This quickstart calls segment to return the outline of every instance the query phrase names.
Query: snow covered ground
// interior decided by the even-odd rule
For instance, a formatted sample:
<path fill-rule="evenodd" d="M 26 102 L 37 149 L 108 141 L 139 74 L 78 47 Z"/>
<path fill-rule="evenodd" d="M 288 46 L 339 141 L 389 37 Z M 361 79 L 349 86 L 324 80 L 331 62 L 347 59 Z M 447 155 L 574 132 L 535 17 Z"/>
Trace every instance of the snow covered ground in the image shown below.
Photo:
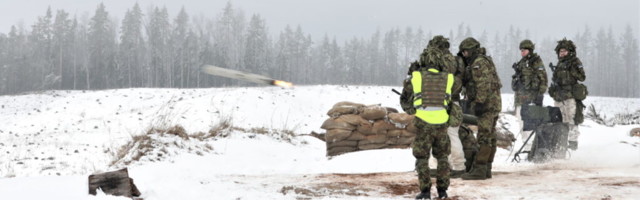
<path fill-rule="evenodd" d="M 409 149 L 375 150 L 351 153 L 331 158 L 325 157 L 325 143 L 315 138 L 305 135 L 312 131 L 323 132 L 319 127 L 327 117 L 326 113 L 333 104 L 342 100 L 399 108 L 398 96 L 391 92 L 391 87 L 367 86 L 326 86 L 303 86 L 290 89 L 267 87 L 192 89 L 129 89 L 94 91 L 51 91 L 11 96 L 0 96 L 0 199 L 127 199 L 100 194 L 96 197 L 87 195 L 87 178 L 90 174 L 118 169 L 125 166 L 124 162 L 113 162 L 119 150 L 136 136 L 145 134 L 150 128 L 163 129 L 179 125 L 189 134 L 205 133 L 225 122 L 235 127 L 222 130 L 217 137 L 184 139 L 174 135 L 152 135 L 157 148 L 138 159 L 127 157 L 129 172 L 146 200 L 205 199 L 412 199 L 417 192 L 417 181 L 413 166 L 414 160 Z M 449 194 L 455 199 L 637 199 L 640 195 L 640 137 L 629 137 L 628 132 L 639 125 L 602 126 L 587 119 L 580 127 L 582 134 L 579 141 L 579 149 L 571 154 L 570 159 L 541 164 L 511 162 L 508 150 L 500 149 L 496 156 L 494 178 L 486 181 L 464 181 L 452 178 Z M 609 116 L 619 113 L 630 113 L 640 109 L 640 99 L 589 97 L 584 103 Z M 513 95 L 503 94 L 503 111 L 513 110 Z M 514 125 L 516 119 L 505 112 L 504 119 Z M 552 106 L 552 100 L 547 97 L 544 104 Z M 281 132 L 294 132 L 292 136 Z"/>

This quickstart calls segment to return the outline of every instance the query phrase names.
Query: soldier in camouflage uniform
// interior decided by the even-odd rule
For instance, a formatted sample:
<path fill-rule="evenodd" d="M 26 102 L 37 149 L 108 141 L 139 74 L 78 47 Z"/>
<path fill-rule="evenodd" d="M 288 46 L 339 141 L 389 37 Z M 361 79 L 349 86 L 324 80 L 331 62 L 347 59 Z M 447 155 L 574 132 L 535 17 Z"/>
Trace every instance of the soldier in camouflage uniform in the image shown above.
<path fill-rule="evenodd" d="M 412 145 L 413 154 L 416 159 L 415 167 L 418 173 L 419 185 L 421 193 L 416 196 L 416 199 L 430 199 L 430 193 L 431 183 L 429 171 L 429 158 L 432 153 L 438 161 L 436 180 L 436 187 L 438 194 L 438 198 L 447 198 L 446 190 L 448 189 L 450 182 L 449 178 L 450 170 L 448 157 L 451 151 L 451 142 L 447 133 L 450 122 L 456 117 L 448 114 L 448 118 L 441 124 L 433 124 L 422 118 L 416 113 L 416 109 L 428 109 L 431 107 L 415 107 L 414 100 L 427 97 L 413 97 L 415 96 L 425 96 L 429 95 L 429 88 L 425 88 L 425 92 L 415 93 L 412 81 L 415 81 L 411 75 L 416 71 L 426 71 L 432 69 L 449 74 L 456 69 L 453 63 L 453 56 L 446 56 L 444 49 L 448 48 L 448 43 L 444 37 L 440 36 L 435 36 L 421 55 L 419 62 L 413 62 L 409 70 L 409 76 L 404 83 L 403 93 L 401 95 L 401 104 L 404 111 L 410 114 L 417 114 L 413 122 L 418 130 L 416 137 Z M 443 106 L 450 114 L 450 99 L 445 97 L 445 105 Z M 451 80 L 445 79 L 445 81 L 453 81 L 451 91 L 456 86 L 455 79 L 451 77 Z M 429 101 L 424 98 L 423 101 Z"/>
<path fill-rule="evenodd" d="M 542 106 L 544 94 L 547 88 L 547 76 L 543 62 L 539 56 L 534 52 L 535 46 L 531 40 L 526 39 L 521 42 L 519 46 L 522 58 L 516 63 L 513 66 L 515 73 L 512 77 L 512 88 L 515 94 L 514 103 L 516 116 L 519 120 L 520 126 L 519 130 L 522 137 L 522 141 L 526 141 L 526 140 L 532 132 L 531 130 L 523 131 L 524 122 L 522 121 L 521 110 L 522 105 L 533 104 L 540 106 Z M 531 141 L 525 146 L 524 151 L 531 151 Z"/>
<path fill-rule="evenodd" d="M 586 76 L 580 59 L 576 55 L 576 47 L 571 40 L 564 39 L 559 41 L 555 49 L 557 55 L 559 60 L 556 66 L 549 64 L 553 72 L 552 83 L 549 89 L 549 93 L 555 102 L 555 106 L 560 108 L 563 118 L 563 122 L 569 124 L 569 129 L 568 148 L 575 150 L 577 149 L 577 140 L 580 134 L 577 125 L 583 122 L 583 117 L 582 112 L 585 107 L 582 102 L 588 93 L 585 85 L 578 83 L 585 80 Z"/>
<path fill-rule="evenodd" d="M 458 135 L 462 144 L 463 148 L 465 162 L 464 163 L 465 168 L 464 172 L 469 172 L 472 168 L 475 157 L 478 151 L 478 144 L 475 136 L 474 135 L 473 131 L 466 126 L 459 126 Z M 458 68 L 458 74 L 456 74 L 456 81 L 459 81 L 464 87 L 465 67 L 466 69 L 465 59 L 460 50 L 455 57 Z M 460 91 L 454 92 L 452 99 L 456 105 L 465 106 L 460 104 L 460 95 L 463 87 L 460 87 Z M 463 108 L 463 111 L 468 112 L 468 107 Z M 451 174 L 455 174 L 454 170 Z"/>
<path fill-rule="evenodd" d="M 451 96 L 452 104 L 450 104 L 451 109 L 449 114 L 450 118 L 448 122 L 449 126 L 447 130 L 451 145 L 451 153 L 449 156 L 449 164 L 451 168 L 450 178 L 459 178 L 465 171 L 465 155 L 463 150 L 463 146 L 459 132 L 460 126 L 462 122 L 462 109 L 460 106 L 460 93 L 462 89 L 462 82 L 463 66 L 458 64 L 455 57 L 451 53 L 449 50 L 450 45 L 448 38 L 438 35 L 429 41 L 428 47 L 435 47 L 441 50 L 444 54 L 444 56 L 446 71 L 454 75 L 455 81 L 452 90 Z M 422 65 L 426 65 L 424 55 L 426 54 L 421 54 L 421 61 Z M 431 174 L 433 175 L 437 174 L 436 170 L 431 170 Z M 431 158 L 431 163 L 433 164 L 436 158 Z"/>
<path fill-rule="evenodd" d="M 464 58 L 465 70 L 463 83 L 466 90 L 465 98 L 469 103 L 469 108 L 478 118 L 478 135 L 477 140 L 479 148 L 471 171 L 462 175 L 462 179 L 467 180 L 483 180 L 491 177 L 491 166 L 495 155 L 497 142 L 495 126 L 501 109 L 501 99 L 500 88 L 502 87 L 494 64 L 491 58 L 485 55 L 485 49 L 480 47 L 480 43 L 471 36 L 462 41 L 460 45 L 460 51 Z"/>

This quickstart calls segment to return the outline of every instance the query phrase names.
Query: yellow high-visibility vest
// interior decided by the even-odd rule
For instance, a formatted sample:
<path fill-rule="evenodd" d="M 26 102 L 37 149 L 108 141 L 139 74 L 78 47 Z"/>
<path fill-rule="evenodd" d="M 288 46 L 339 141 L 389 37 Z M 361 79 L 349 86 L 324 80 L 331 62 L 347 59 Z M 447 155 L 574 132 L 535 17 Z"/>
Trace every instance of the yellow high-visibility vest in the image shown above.
<path fill-rule="evenodd" d="M 443 124 L 448 122 L 449 118 L 447 107 L 451 99 L 451 91 L 453 86 L 454 80 L 453 74 L 449 73 L 442 73 L 435 69 L 432 68 L 426 71 L 421 71 L 419 70 L 412 72 L 411 84 L 412 84 L 414 96 L 413 104 L 416 109 L 416 114 L 414 115 L 429 124 Z"/>

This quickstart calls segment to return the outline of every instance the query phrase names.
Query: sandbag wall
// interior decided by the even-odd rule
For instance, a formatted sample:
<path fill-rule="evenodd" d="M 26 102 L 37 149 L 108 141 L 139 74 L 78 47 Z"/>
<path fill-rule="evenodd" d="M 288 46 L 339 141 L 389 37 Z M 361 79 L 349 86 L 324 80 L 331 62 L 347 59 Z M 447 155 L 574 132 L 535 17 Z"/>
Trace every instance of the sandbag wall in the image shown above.
<path fill-rule="evenodd" d="M 385 107 L 378 105 L 366 105 L 350 102 L 338 102 L 330 109 L 327 114 L 330 118 L 323 123 L 321 128 L 326 130 L 325 139 L 326 142 L 327 156 L 333 156 L 355 151 L 388 148 L 409 148 L 415 137 L 416 129 L 412 122 L 414 116 L 403 113 L 399 113 L 396 109 Z"/>

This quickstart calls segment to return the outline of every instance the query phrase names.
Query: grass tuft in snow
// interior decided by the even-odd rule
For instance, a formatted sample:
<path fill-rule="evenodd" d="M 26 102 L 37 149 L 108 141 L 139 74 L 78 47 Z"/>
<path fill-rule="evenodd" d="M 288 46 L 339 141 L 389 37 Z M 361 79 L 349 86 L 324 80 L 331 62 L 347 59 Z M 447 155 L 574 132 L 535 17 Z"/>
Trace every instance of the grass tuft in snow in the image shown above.
<path fill-rule="evenodd" d="M 168 128 L 158 127 L 150 127 L 144 134 L 132 137 L 131 140 L 117 150 L 110 164 L 111 167 L 121 167 L 128 166 L 140 161 L 151 162 L 157 162 L 172 158 L 179 154 L 186 153 L 191 153 L 202 156 L 205 153 L 210 153 L 214 151 L 214 147 L 209 143 L 216 140 L 216 138 L 225 138 L 234 133 L 246 133 L 264 135 L 283 141 L 291 143 L 296 135 L 294 131 L 290 130 L 280 130 L 264 128 L 265 127 L 247 129 L 239 127 L 233 126 L 229 118 L 222 120 L 207 132 L 198 132 L 194 134 L 189 134 L 184 127 L 177 125 Z"/>
<path fill-rule="evenodd" d="M 640 124 L 640 110 L 633 112 L 620 113 L 614 114 L 614 118 L 609 118 L 601 112 L 597 110 L 592 103 L 587 110 L 586 117 L 593 120 L 596 123 L 611 127 L 615 125 L 627 125 Z"/>

